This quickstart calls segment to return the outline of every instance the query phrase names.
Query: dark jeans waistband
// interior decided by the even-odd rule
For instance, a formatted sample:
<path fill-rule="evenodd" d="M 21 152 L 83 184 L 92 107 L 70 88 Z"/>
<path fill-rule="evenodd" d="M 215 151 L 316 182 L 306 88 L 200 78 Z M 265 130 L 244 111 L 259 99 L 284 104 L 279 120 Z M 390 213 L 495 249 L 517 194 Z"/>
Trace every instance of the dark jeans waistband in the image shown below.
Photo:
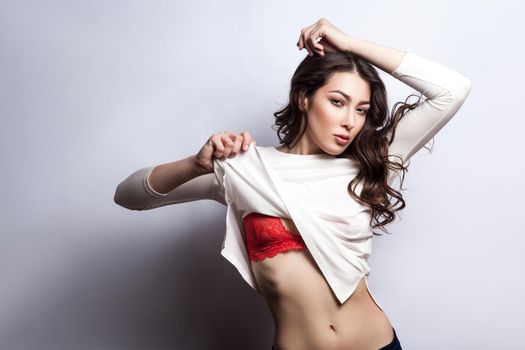
<path fill-rule="evenodd" d="M 393 339 L 390 343 L 379 349 L 377 350 L 402 350 L 402 348 L 396 332 L 394 328 L 395 327 L 392 327 L 393 333 L 394 334 Z M 275 348 L 273 344 L 271 350 L 275 350 Z"/>

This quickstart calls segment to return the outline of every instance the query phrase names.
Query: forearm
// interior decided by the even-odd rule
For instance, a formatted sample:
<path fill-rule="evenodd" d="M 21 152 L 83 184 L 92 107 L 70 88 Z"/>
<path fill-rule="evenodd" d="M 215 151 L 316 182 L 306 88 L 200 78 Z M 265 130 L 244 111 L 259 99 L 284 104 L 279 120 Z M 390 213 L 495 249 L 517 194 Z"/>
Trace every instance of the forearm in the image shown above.
<path fill-rule="evenodd" d="M 196 161 L 196 154 L 182 159 L 167 163 L 162 164 L 155 166 L 149 176 L 149 184 L 154 190 L 160 193 L 167 193 L 182 184 L 206 173 L 203 169 L 197 166 Z"/>
<path fill-rule="evenodd" d="M 390 74 L 399 66 L 406 54 L 406 51 L 404 51 L 368 41 L 352 36 L 348 36 L 348 50 L 360 56 L 375 66 Z"/>

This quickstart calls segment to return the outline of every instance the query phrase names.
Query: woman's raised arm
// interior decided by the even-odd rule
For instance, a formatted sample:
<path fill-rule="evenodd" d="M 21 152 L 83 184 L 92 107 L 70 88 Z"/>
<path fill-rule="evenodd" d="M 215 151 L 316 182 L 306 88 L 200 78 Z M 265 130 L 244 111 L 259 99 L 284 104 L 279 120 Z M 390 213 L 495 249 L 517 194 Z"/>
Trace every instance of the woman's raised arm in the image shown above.
<path fill-rule="evenodd" d="M 407 112 L 400 121 L 397 126 L 394 139 L 389 148 L 389 154 L 400 156 L 404 163 L 409 159 L 441 130 L 457 112 L 469 94 L 471 87 L 471 82 L 467 77 L 443 65 L 410 52 L 404 52 L 381 45 L 368 42 L 357 38 L 349 37 L 348 41 L 349 49 L 383 70 L 389 73 L 395 78 L 421 93 L 426 99 L 414 109 Z"/>
<path fill-rule="evenodd" d="M 235 157 L 238 152 L 247 150 L 253 139 L 247 131 L 237 135 L 230 131 L 212 135 L 198 153 L 179 160 L 154 166 L 150 166 L 138 169 L 117 185 L 114 197 L 115 203 L 128 209 L 135 210 L 143 210 L 156 208 L 162 206 L 204 199 L 211 199 L 226 205 L 224 193 L 218 183 L 213 166 L 213 160 Z"/>
<path fill-rule="evenodd" d="M 404 51 L 350 36 L 340 30 L 328 21 L 323 18 L 314 24 L 302 30 L 298 43 L 299 49 L 306 48 L 311 54 L 316 53 L 323 55 L 325 51 L 342 50 L 351 51 L 424 95 L 427 99 L 412 110 L 408 111 L 398 123 L 393 141 L 389 148 L 389 155 L 397 155 L 405 162 L 428 142 L 456 113 L 467 97 L 471 88 L 471 82 L 467 77 L 441 64 L 419 56 L 413 53 Z"/>

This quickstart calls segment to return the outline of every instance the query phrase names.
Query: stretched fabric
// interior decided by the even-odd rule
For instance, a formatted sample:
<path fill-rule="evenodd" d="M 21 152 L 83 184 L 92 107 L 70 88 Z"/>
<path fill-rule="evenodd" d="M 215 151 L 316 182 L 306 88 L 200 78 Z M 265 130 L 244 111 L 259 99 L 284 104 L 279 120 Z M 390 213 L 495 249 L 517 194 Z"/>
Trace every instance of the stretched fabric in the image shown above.
<path fill-rule="evenodd" d="M 301 174 L 301 166 L 308 174 L 315 168 L 316 175 L 309 180 L 288 183 L 283 180 L 265 160 L 265 154 L 269 157 L 271 152 L 283 152 L 253 145 L 249 150 L 233 158 L 214 161 L 215 173 L 228 207 L 226 217 L 227 232 L 222 243 L 221 254 L 235 265 L 246 281 L 255 289 L 256 283 L 250 266 L 245 244 L 242 218 L 252 212 L 292 219 L 307 247 L 333 291 L 342 304 L 355 289 L 361 278 L 368 275 L 370 270 L 366 260 L 370 256 L 373 236 L 369 226 L 370 210 L 351 199 L 346 189 L 349 182 L 357 173 L 358 169 L 352 161 L 346 158 L 336 158 L 329 155 L 320 155 L 306 159 L 292 157 L 284 165 L 296 170 L 298 179 L 309 175 L 305 173 Z M 356 190 L 358 195 L 362 187 L 360 184 Z"/>

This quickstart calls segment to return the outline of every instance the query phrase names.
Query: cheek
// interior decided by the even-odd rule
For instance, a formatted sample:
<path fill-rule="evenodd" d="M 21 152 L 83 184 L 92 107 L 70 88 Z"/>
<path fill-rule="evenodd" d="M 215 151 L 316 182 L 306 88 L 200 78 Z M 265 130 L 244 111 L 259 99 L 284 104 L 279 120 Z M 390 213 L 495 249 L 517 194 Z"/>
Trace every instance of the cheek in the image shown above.
<path fill-rule="evenodd" d="M 329 105 L 323 105 L 316 109 L 312 115 L 311 121 L 317 126 L 325 131 L 329 131 L 338 125 L 340 118 L 336 110 L 332 109 Z"/>
<path fill-rule="evenodd" d="M 309 130 L 310 134 L 319 139 L 322 139 L 326 137 L 326 135 L 331 134 L 337 126 L 337 122 L 335 118 L 331 117 L 329 113 L 320 114 L 312 115 L 309 121 Z"/>
<path fill-rule="evenodd" d="M 355 135 L 359 134 L 364 128 L 366 119 L 363 119 L 359 126 L 354 129 Z"/>

